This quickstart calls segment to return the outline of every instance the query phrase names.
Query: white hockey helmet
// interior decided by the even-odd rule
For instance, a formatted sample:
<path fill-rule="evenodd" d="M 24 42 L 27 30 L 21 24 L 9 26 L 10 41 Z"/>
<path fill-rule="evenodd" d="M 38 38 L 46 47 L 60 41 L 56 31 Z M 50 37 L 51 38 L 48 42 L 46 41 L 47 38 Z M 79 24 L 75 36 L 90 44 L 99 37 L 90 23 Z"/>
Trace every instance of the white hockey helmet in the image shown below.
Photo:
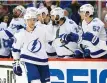
<path fill-rule="evenodd" d="M 37 9 L 37 15 L 40 15 L 38 14 L 42 15 L 44 12 L 47 16 L 48 12 L 48 9 L 45 7 L 41 7 Z"/>
<path fill-rule="evenodd" d="M 21 5 L 19 5 L 14 8 L 17 9 L 24 13 L 25 12 L 25 8 Z"/>
<path fill-rule="evenodd" d="M 36 10 L 29 10 L 31 11 L 27 11 L 24 16 L 24 18 L 25 20 L 33 18 L 37 18 Z"/>
<path fill-rule="evenodd" d="M 85 4 L 81 6 L 79 11 L 82 12 L 86 12 L 84 13 L 89 12 L 89 15 L 93 15 L 94 11 L 94 7 L 90 4 Z"/>
<path fill-rule="evenodd" d="M 59 18 L 59 19 L 65 17 L 64 14 L 64 10 L 62 8 L 58 7 L 53 9 L 52 9 L 50 14 L 54 16 L 55 16 L 55 19 L 58 14 Z"/>
<path fill-rule="evenodd" d="M 33 12 L 33 11 L 36 12 L 37 10 L 37 8 L 33 7 L 29 7 L 26 9 L 26 13 Z"/>

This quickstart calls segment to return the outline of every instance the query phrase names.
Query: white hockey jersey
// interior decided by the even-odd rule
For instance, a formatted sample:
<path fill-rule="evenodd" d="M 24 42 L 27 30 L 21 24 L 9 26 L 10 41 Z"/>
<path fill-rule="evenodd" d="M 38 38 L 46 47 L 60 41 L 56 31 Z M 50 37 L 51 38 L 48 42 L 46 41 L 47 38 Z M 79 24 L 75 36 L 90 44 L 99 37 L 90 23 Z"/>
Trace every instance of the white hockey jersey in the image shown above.
<path fill-rule="evenodd" d="M 7 43 L 7 39 L 9 39 L 9 38 L 4 30 L 1 30 L 0 33 L 0 56 L 8 56 L 10 53 L 10 49 L 8 47 Z"/>
<path fill-rule="evenodd" d="M 56 51 L 59 56 L 64 55 L 70 55 L 74 54 L 75 49 L 77 49 L 77 43 L 73 42 L 70 42 L 66 45 L 61 47 L 60 43 L 61 43 L 60 39 L 58 38 L 57 37 L 53 43 L 53 47 L 54 46 Z M 66 19 L 65 23 L 58 27 L 59 31 L 59 35 L 58 33 L 59 36 L 63 34 L 69 34 L 71 32 L 78 34 L 79 32 L 79 28 L 77 24 L 73 21 L 69 19 L 66 18 Z M 56 33 L 57 35 L 57 30 Z M 66 49 L 66 47 L 67 47 L 67 48 Z M 68 48 L 69 48 L 69 49 L 68 50 Z"/>
<path fill-rule="evenodd" d="M 10 37 L 15 34 L 15 33 L 20 31 L 21 28 L 22 30 L 22 26 L 25 27 L 24 19 L 22 18 L 18 18 L 16 19 L 12 19 L 12 20 L 8 28 L 7 27 L 5 23 L 1 23 L 0 26 L 0 31 L 1 29 L 0 36 L 1 34 L 0 39 L 0 45 L 1 43 L 0 51 L 0 55 L 4 56 L 8 56 L 10 54 L 10 50 L 12 50 L 8 47 L 7 43 L 7 39 L 9 39 L 9 37 Z M 20 25 L 21 25 L 21 26 L 20 27 Z"/>
<path fill-rule="evenodd" d="M 40 27 L 36 26 L 36 27 L 33 31 L 29 32 L 25 30 L 20 31 L 20 32 L 15 34 L 16 40 L 17 41 L 13 43 L 13 50 L 12 54 L 14 58 L 14 59 L 18 59 L 20 56 L 20 60 L 26 62 L 39 65 L 47 65 L 48 63 L 48 55 L 47 57 L 45 46 L 48 39 L 46 38 L 50 38 L 46 36 L 46 35 L 50 36 L 49 35 L 43 27 Z"/>
<path fill-rule="evenodd" d="M 10 50 L 7 45 L 7 41 L 5 41 L 9 38 L 4 30 L 8 29 L 7 28 L 7 23 L 3 22 L 1 22 L 0 25 L 0 55 L 3 56 L 8 56 L 10 54 Z"/>
<path fill-rule="evenodd" d="M 99 37 L 100 40 L 102 40 L 106 41 L 107 40 L 106 35 L 106 33 L 104 27 L 104 23 L 98 18 L 94 18 L 91 22 L 87 24 L 85 20 L 83 20 L 82 24 L 82 28 L 84 33 L 87 32 L 89 32 L 98 37 Z M 107 54 L 107 51 L 105 51 L 101 49 L 96 46 L 92 45 L 92 43 L 88 41 L 82 40 L 82 42 L 81 43 L 85 46 L 87 47 L 87 45 L 89 50 L 90 48 L 91 54 L 92 59 L 93 58 L 97 58 L 102 56 L 106 54 Z"/>
<path fill-rule="evenodd" d="M 16 34 L 14 33 L 21 31 L 19 30 L 23 28 L 26 27 L 25 22 L 23 18 L 13 18 L 11 21 L 9 26 L 7 30 L 13 34 Z"/>

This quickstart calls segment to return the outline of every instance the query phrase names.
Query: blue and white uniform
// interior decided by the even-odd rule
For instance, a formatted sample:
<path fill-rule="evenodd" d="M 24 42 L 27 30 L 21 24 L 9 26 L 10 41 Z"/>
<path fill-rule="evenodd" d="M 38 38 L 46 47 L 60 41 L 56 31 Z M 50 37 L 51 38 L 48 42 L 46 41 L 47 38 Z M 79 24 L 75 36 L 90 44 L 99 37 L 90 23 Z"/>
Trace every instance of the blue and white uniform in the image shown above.
<path fill-rule="evenodd" d="M 10 52 L 10 48 L 8 46 L 8 41 L 6 41 L 10 38 L 9 37 L 8 35 L 7 37 L 8 31 L 1 30 L 0 33 L 0 57 L 5 57 L 5 59 L 8 55 L 9 57 Z"/>
<path fill-rule="evenodd" d="M 8 56 L 10 54 L 10 51 L 11 49 L 10 49 L 12 43 L 11 44 L 9 39 L 15 36 L 13 35 L 21 30 L 20 29 L 23 29 L 25 27 L 24 19 L 23 18 L 12 19 L 11 23 L 10 24 L 8 28 L 6 28 L 6 26 L 4 26 L 4 24 L 2 23 L 3 25 L 0 25 L 0 34 L 2 35 L 0 36 L 0 55 L 2 55 L 2 56 Z M 4 27 L 4 28 L 3 28 Z M 8 40 L 9 40 L 9 41 Z"/>
<path fill-rule="evenodd" d="M 25 62 L 26 67 L 28 72 L 27 71 L 28 82 L 31 82 L 33 80 L 40 79 L 42 83 L 43 82 L 46 82 L 50 80 L 49 68 L 48 63 L 48 57 L 46 52 L 46 48 L 45 46 L 48 39 L 46 39 L 50 37 L 45 36 L 49 34 L 45 31 L 47 30 L 42 27 L 40 27 L 36 26 L 34 30 L 29 32 L 25 30 L 21 30 L 20 32 L 15 34 L 16 41 L 13 44 L 13 49 L 12 54 L 15 60 L 18 59 L 20 59 L 21 62 Z"/>
<path fill-rule="evenodd" d="M 5 58 L 9 56 L 10 52 L 10 49 L 9 49 L 7 40 L 12 36 L 14 35 L 8 33 L 7 28 L 7 24 L 3 22 L 1 22 L 0 25 L 0 56 L 1 58 L 5 57 Z"/>
<path fill-rule="evenodd" d="M 86 23 L 85 19 L 84 21 L 83 19 L 82 25 L 83 31 L 84 33 L 89 32 L 98 37 L 99 37 L 100 40 L 105 41 L 107 40 L 106 36 L 106 32 L 104 28 L 104 23 L 98 18 L 94 18 L 90 23 Z M 94 46 L 91 42 L 84 40 L 83 39 L 81 43 L 86 46 L 87 46 L 87 48 L 91 51 L 91 55 L 89 55 L 93 58 L 98 58 L 105 55 L 106 53 L 107 55 L 107 51 L 101 49 L 96 46 Z"/>
<path fill-rule="evenodd" d="M 13 56 L 16 57 L 16 56 L 20 57 L 21 61 L 28 62 L 33 64 L 42 65 L 47 65 L 48 57 L 46 53 L 45 45 L 46 41 L 44 40 L 46 40 L 46 36 L 45 29 L 44 29 L 41 27 L 36 27 L 33 31 L 29 32 L 25 30 L 21 30 L 20 32 L 15 34 L 16 42 L 14 42 L 13 47 Z M 17 55 L 17 52 L 19 52 L 21 53 Z"/>
<path fill-rule="evenodd" d="M 53 43 L 53 47 L 54 46 L 56 51 L 59 56 L 65 55 L 70 56 L 68 55 L 73 55 L 75 50 L 76 48 L 77 50 L 78 44 L 74 42 L 70 42 L 64 46 L 61 47 L 61 43 L 62 44 L 60 40 L 60 38 L 56 38 Z M 65 23 L 58 27 L 57 26 L 57 30 L 59 29 L 59 35 L 58 33 L 59 37 L 64 34 L 69 34 L 71 32 L 78 34 L 79 34 L 79 28 L 77 24 L 72 20 L 66 18 L 66 19 Z M 56 30 L 56 32 L 57 35 L 57 31 Z M 66 49 L 66 47 L 67 47 L 67 48 Z M 68 48 L 69 48 L 69 49 L 68 50 Z"/>
<path fill-rule="evenodd" d="M 25 22 L 23 18 L 13 18 L 10 23 L 8 29 L 7 29 L 10 33 L 15 34 L 15 33 L 20 31 L 20 29 L 22 29 L 26 27 L 25 24 Z"/>

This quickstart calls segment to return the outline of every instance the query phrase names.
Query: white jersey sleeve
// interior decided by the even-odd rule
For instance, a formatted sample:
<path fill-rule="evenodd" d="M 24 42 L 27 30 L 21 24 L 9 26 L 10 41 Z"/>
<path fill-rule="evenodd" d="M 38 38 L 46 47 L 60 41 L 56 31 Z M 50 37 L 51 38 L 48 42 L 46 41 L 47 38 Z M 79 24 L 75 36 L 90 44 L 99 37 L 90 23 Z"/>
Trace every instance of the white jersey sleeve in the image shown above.
<path fill-rule="evenodd" d="M 15 61 L 16 60 L 20 58 L 21 47 L 23 46 L 23 36 L 22 38 L 23 34 L 23 31 L 20 32 L 15 34 L 14 36 L 15 38 L 14 42 L 12 46 L 12 55 Z"/>

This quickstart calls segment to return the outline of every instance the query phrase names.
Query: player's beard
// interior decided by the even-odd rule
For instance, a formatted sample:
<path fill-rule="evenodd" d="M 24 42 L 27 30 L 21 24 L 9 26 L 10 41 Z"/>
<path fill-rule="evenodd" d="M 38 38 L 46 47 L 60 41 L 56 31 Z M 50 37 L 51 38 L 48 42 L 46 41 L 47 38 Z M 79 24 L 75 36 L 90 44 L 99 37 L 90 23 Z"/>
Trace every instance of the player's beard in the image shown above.
<path fill-rule="evenodd" d="M 50 19 L 48 20 L 44 19 L 44 24 L 46 24 L 47 25 L 50 21 Z"/>
<path fill-rule="evenodd" d="M 19 16 L 15 14 L 13 14 L 13 15 L 14 18 L 18 18 Z"/>

